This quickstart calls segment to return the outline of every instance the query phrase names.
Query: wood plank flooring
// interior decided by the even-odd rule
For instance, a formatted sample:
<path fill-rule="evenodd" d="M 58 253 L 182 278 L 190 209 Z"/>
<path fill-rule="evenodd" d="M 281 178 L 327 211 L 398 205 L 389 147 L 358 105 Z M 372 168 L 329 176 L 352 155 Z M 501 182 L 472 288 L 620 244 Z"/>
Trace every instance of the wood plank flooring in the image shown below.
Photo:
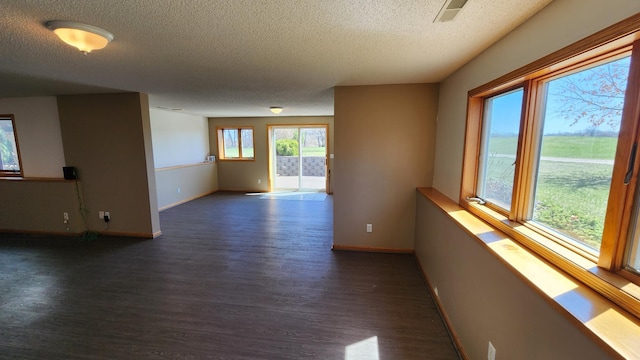
<path fill-rule="evenodd" d="M 152 240 L 104 237 L 92 240 L 44 236 L 0 234 L 0 359 L 339 359 L 344 360 L 459 359 L 411 255 L 330 251 L 332 236 L 332 201 L 283 201 L 229 193 L 217 193 L 160 213 L 163 237 Z"/>

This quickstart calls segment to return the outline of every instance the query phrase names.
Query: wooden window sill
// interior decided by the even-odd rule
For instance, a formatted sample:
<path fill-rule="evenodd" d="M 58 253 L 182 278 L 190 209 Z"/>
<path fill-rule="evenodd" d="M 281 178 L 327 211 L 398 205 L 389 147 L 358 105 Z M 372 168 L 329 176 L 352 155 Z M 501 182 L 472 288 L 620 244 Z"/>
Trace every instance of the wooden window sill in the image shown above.
<path fill-rule="evenodd" d="M 628 359 L 640 357 L 640 320 L 590 288 L 536 255 L 519 243 L 511 239 L 504 233 L 491 226 L 433 188 L 418 188 L 418 191 L 439 208 L 510 270 L 566 317 L 577 327 L 614 356 Z"/>
<path fill-rule="evenodd" d="M 156 172 L 167 171 L 179 169 L 184 168 L 199 166 L 210 165 L 216 164 L 216 163 L 212 161 L 208 161 L 206 162 L 196 163 L 180 165 L 171 166 L 156 168 L 155 169 Z"/>

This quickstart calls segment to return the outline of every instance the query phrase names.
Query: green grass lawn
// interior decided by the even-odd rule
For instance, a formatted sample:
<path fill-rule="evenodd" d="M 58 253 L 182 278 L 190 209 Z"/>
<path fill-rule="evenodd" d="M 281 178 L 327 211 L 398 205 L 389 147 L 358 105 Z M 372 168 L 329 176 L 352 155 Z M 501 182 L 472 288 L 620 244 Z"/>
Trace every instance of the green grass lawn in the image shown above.
<path fill-rule="evenodd" d="M 569 136 L 546 136 L 544 140 L 542 151 L 542 156 L 570 158 L 607 159 L 613 159 L 615 153 L 617 142 L 617 138 L 607 137 Z M 490 148 L 490 153 L 501 154 L 515 154 L 517 145 L 517 137 L 495 137 L 491 139 Z"/>
<path fill-rule="evenodd" d="M 326 147 L 304 147 L 302 150 L 304 156 L 320 156 L 324 157 L 326 154 Z M 225 153 L 227 158 L 238 158 L 238 148 L 226 148 Z M 243 148 L 243 157 L 254 157 L 254 150 L 251 148 Z"/>
<path fill-rule="evenodd" d="M 303 146 L 302 151 L 303 156 L 326 156 L 326 147 L 304 147 Z"/>
<path fill-rule="evenodd" d="M 549 226 L 570 236 L 578 238 L 593 248 L 599 249 L 603 230 L 612 171 L 613 165 L 574 163 L 565 163 L 546 161 L 541 161 L 539 168 L 538 185 L 536 193 L 536 202 L 533 219 Z"/>
<path fill-rule="evenodd" d="M 613 166 L 604 164 L 560 162 L 544 160 L 540 162 L 533 217 L 534 220 L 572 237 L 597 250 L 600 246 Z M 601 159 L 614 159 L 617 138 L 600 137 L 564 136 L 550 136 L 545 138 L 542 152 L 542 156 L 562 158 Z M 511 187 L 509 183 L 513 177 L 513 159 L 496 157 L 489 159 L 489 169 L 486 180 L 497 193 L 496 198 L 508 201 Z M 515 154 L 516 137 L 498 137 L 491 140 L 491 154 Z M 508 191 L 500 195 L 500 191 Z"/>
<path fill-rule="evenodd" d="M 579 240 L 583 243 L 595 249 L 599 249 L 603 229 L 613 165 L 546 161 L 540 163 L 533 219 L 549 227 Z M 513 174 L 513 162 L 498 157 L 497 161 L 492 162 L 491 169 L 487 175 L 487 181 L 492 189 L 498 189 L 496 199 L 504 201 L 509 201 L 499 191 L 509 191 L 511 187 L 505 184 L 505 174 Z"/>
<path fill-rule="evenodd" d="M 240 157 L 239 156 L 239 152 L 237 147 L 231 147 L 225 149 L 225 157 L 231 159 Z M 243 158 L 250 158 L 254 157 L 254 149 L 252 148 L 243 148 L 242 151 Z"/>

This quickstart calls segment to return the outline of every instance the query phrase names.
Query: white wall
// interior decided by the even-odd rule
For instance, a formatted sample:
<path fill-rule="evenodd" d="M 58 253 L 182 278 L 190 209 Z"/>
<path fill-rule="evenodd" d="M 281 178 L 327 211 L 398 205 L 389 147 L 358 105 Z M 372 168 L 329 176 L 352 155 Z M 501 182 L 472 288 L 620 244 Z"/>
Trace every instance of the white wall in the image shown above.
<path fill-rule="evenodd" d="M 151 132 L 155 167 L 155 182 L 159 209 L 165 209 L 209 194 L 218 190 L 218 183 L 217 164 L 203 164 L 205 157 L 210 154 L 209 141 L 209 126 L 208 119 L 203 117 L 155 109 L 150 109 Z M 180 166 L 176 168 L 167 169 L 167 167 Z"/>
<path fill-rule="evenodd" d="M 183 203 L 212 193 L 218 190 L 218 182 L 217 163 L 204 163 L 189 166 L 159 169 L 155 173 L 157 187 L 158 207 L 160 211 Z"/>
<path fill-rule="evenodd" d="M 209 145 L 209 139 L 208 122 L 207 118 L 198 116 L 167 111 L 151 108 L 150 110 L 152 139 L 155 168 L 160 168 L 179 165 L 201 163 L 210 152 Z"/>
<path fill-rule="evenodd" d="M 56 97 L 45 97 L 5 98 L 0 98 L 0 114 L 14 114 L 16 131 L 19 145 L 24 177 L 63 178 L 62 166 L 65 166 L 65 162 Z"/>
<path fill-rule="evenodd" d="M 575 42 L 634 14 L 640 12 L 640 0 L 558 0 L 553 2 L 529 20 L 502 39 L 441 83 L 439 98 L 434 183 L 434 187 L 456 202 L 459 198 L 468 91 L 497 78 Z"/>

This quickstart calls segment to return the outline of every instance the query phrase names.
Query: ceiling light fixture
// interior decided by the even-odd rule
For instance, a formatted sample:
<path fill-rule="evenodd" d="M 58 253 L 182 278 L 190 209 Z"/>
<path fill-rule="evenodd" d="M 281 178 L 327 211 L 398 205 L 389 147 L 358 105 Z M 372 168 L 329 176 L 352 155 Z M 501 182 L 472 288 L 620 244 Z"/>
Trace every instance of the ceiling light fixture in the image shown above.
<path fill-rule="evenodd" d="M 50 21 L 46 23 L 46 27 L 53 31 L 61 40 L 68 44 L 77 48 L 86 55 L 92 51 L 104 48 L 114 37 L 112 33 L 94 26 L 68 21 Z"/>
<path fill-rule="evenodd" d="M 277 115 L 283 111 L 283 108 L 281 107 L 270 107 L 270 111 L 276 115 Z"/>

